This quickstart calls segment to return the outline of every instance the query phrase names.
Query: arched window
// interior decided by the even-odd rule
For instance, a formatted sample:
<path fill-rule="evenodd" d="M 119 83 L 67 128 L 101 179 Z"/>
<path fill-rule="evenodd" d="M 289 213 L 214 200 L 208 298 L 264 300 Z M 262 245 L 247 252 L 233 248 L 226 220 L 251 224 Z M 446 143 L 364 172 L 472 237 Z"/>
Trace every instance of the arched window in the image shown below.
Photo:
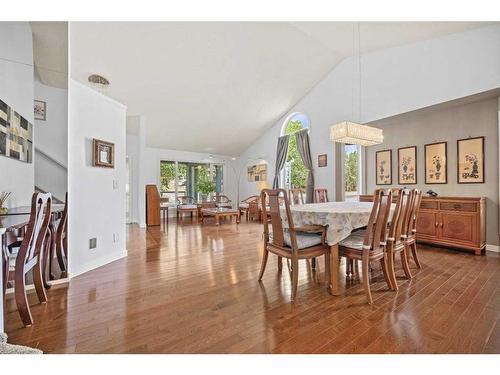
<path fill-rule="evenodd" d="M 303 113 L 297 112 L 291 114 L 285 121 L 282 128 L 281 135 L 290 135 L 287 158 L 287 161 L 284 168 L 284 174 L 282 180 L 283 187 L 287 189 L 294 188 L 305 188 L 307 184 L 307 177 L 308 173 L 303 163 L 297 148 L 296 137 L 292 134 L 305 129 L 310 129 L 310 122 L 308 116 Z"/>

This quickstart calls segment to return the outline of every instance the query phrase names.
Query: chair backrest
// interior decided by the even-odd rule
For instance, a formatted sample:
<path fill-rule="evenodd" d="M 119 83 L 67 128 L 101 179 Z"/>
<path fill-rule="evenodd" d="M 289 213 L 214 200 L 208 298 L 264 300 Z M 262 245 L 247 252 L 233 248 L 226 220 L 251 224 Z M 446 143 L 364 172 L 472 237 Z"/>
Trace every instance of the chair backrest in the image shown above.
<path fill-rule="evenodd" d="M 226 195 L 218 194 L 214 197 L 214 202 L 221 204 L 222 202 L 222 204 L 226 203 L 230 203 L 231 201 Z"/>
<path fill-rule="evenodd" d="M 373 207 L 369 219 L 363 245 L 363 250 L 366 251 L 379 250 L 386 245 L 387 231 L 387 224 L 392 202 L 392 190 L 376 189 L 374 193 Z"/>
<path fill-rule="evenodd" d="M 315 203 L 324 203 L 328 202 L 327 188 L 316 188 L 315 191 L 314 197 L 315 199 Z"/>
<path fill-rule="evenodd" d="M 299 205 L 304 204 L 303 193 L 303 189 L 290 189 L 289 192 L 289 202 L 293 205 Z"/>
<path fill-rule="evenodd" d="M 395 242 L 401 242 L 402 236 L 406 236 L 409 217 L 409 213 L 412 196 L 411 190 L 407 189 L 397 189 L 397 195 L 396 206 L 393 214 L 391 220 L 389 232 L 388 240 Z"/>
<path fill-rule="evenodd" d="M 252 201 L 258 201 L 260 197 L 259 195 L 255 195 L 248 197 L 242 200 L 241 202 L 244 203 L 250 203 Z"/>
<path fill-rule="evenodd" d="M 178 199 L 179 204 L 194 204 L 195 202 L 194 198 L 190 196 L 179 196 Z"/>
<path fill-rule="evenodd" d="M 416 234 L 417 219 L 420 206 L 422 198 L 422 191 L 418 189 L 412 189 L 412 198 L 410 204 L 409 212 L 407 220 L 405 227 L 405 233 L 404 233 L 407 237 Z"/>
<path fill-rule="evenodd" d="M 68 207 L 68 194 L 66 191 L 65 198 L 65 203 L 61 218 L 59 224 L 57 228 L 57 234 L 56 238 L 62 238 L 62 234 L 67 232 L 67 227 Z"/>
<path fill-rule="evenodd" d="M 263 189 L 261 193 L 261 200 L 264 219 L 269 216 L 271 220 L 263 220 L 264 228 L 264 233 L 266 242 L 269 242 L 269 221 L 271 224 L 273 236 L 272 239 L 272 243 L 277 246 L 284 247 L 286 246 L 284 240 L 284 231 L 281 214 L 281 209 L 283 206 L 280 202 L 281 200 L 284 204 L 288 223 L 289 233 L 292 245 L 292 249 L 297 250 L 297 244 L 294 229 L 293 219 L 291 215 L 290 206 L 286 191 L 283 189 Z"/>
<path fill-rule="evenodd" d="M 43 243 L 45 239 L 52 211 L 52 197 L 50 193 L 34 193 L 32 197 L 31 210 L 29 222 L 19 251 L 16 258 L 16 269 L 20 270 L 24 269 L 24 265 L 28 263 L 40 254 Z"/>

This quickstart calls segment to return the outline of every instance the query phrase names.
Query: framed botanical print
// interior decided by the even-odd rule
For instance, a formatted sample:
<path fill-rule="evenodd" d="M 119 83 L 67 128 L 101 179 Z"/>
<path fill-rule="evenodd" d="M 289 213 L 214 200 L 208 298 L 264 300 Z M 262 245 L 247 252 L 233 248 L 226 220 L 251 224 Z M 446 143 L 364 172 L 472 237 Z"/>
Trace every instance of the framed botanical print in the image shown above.
<path fill-rule="evenodd" d="M 416 146 L 398 148 L 398 182 L 400 185 L 417 184 L 417 164 L 416 160 L 417 154 L 417 150 Z"/>
<path fill-rule="evenodd" d="M 476 137 L 474 138 L 470 138 L 457 140 L 457 183 L 485 183 L 484 170 L 484 137 Z"/>
<path fill-rule="evenodd" d="M 327 165 L 327 154 L 320 154 L 322 155 L 318 155 L 318 167 L 326 167 Z"/>
<path fill-rule="evenodd" d="M 424 149 L 425 157 L 425 184 L 447 184 L 447 142 L 440 142 L 438 143 L 426 144 Z"/>
<path fill-rule="evenodd" d="M 383 150 L 376 152 L 376 185 L 392 185 L 392 150 Z"/>
<path fill-rule="evenodd" d="M 114 143 L 112 143 L 96 139 L 93 139 L 93 166 L 109 168 L 114 168 Z"/>
<path fill-rule="evenodd" d="M 35 100 L 34 103 L 34 117 L 37 121 L 38 120 L 46 121 L 46 102 L 38 100 Z"/>

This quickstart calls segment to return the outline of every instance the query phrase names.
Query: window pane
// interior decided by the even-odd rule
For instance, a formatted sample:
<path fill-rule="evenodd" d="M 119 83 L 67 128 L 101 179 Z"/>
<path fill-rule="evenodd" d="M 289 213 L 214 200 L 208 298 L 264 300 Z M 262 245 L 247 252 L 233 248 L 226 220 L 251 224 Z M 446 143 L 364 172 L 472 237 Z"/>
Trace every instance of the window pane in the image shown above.
<path fill-rule="evenodd" d="M 169 199 L 169 202 L 175 202 L 175 162 L 171 161 L 160 161 L 160 192 L 161 196 Z"/>
<path fill-rule="evenodd" d="M 359 195 L 359 176 L 360 172 L 359 163 L 359 157 L 360 151 L 358 145 L 352 145 L 346 144 L 344 148 L 345 151 L 344 156 L 344 170 L 345 192 L 345 201 L 353 200 L 357 200 Z"/>

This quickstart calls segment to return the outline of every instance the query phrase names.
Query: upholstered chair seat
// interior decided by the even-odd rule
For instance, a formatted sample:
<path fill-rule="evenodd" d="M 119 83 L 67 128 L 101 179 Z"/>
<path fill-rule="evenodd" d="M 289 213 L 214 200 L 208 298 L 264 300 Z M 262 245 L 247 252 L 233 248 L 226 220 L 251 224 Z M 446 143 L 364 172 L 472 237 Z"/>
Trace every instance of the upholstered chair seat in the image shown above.
<path fill-rule="evenodd" d="M 296 232 L 296 236 L 297 246 L 299 250 L 305 249 L 311 247 L 319 245 L 322 243 L 322 238 L 321 234 L 311 233 L 300 232 Z M 283 237 L 285 243 L 288 247 L 292 247 L 290 235 L 289 231 L 285 229 Z M 271 232 L 270 237 L 272 241 L 272 234 Z"/>

